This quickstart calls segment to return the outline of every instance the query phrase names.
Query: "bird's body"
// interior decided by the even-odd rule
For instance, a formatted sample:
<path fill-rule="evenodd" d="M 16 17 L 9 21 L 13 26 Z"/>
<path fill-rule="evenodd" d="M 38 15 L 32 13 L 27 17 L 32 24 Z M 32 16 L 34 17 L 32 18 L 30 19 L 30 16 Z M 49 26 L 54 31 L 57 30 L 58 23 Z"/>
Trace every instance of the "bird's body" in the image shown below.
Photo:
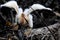
<path fill-rule="evenodd" d="M 46 7 L 40 4 L 33 4 L 32 6 L 30 6 L 30 8 L 26 10 L 26 9 L 24 13 L 25 16 L 27 18 L 28 17 L 29 19 L 28 20 L 29 25 L 32 29 L 34 24 L 35 25 L 34 20 L 39 24 L 41 24 L 39 22 L 38 16 L 36 16 L 37 13 L 40 16 L 39 14 L 41 14 L 36 12 L 36 10 L 40 10 L 41 11 L 41 10 L 49 10 L 52 11 L 52 9 Z M 35 18 L 35 17 L 37 17 Z M 34 11 L 34 12 L 33 11 Z M 33 13 L 32 12 L 33 12 Z M 32 14 L 31 13 L 32 13 Z M 32 15 L 33 14 L 33 15 Z M 38 26 L 38 25 L 37 26 Z"/>

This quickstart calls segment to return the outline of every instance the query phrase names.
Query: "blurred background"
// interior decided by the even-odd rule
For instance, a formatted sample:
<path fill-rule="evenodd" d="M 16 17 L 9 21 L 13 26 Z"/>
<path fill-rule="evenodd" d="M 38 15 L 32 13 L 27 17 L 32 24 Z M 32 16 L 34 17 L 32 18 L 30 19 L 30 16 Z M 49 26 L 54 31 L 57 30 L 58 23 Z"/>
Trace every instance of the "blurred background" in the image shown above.
<path fill-rule="evenodd" d="M 44 5 L 45 7 L 48 7 L 54 10 L 53 11 L 60 13 L 60 0 L 15 0 L 18 3 L 19 7 L 22 7 L 24 11 L 24 9 L 29 8 L 31 5 L 38 3 Z M 0 5 L 5 3 L 9 1 L 13 1 L 13 0 L 0 0 Z M 60 33 L 60 30 L 59 33 Z M 56 36 L 57 36 L 57 35 Z M 58 38 L 58 37 L 57 37 Z M 60 37 L 59 38 L 60 38 Z"/>

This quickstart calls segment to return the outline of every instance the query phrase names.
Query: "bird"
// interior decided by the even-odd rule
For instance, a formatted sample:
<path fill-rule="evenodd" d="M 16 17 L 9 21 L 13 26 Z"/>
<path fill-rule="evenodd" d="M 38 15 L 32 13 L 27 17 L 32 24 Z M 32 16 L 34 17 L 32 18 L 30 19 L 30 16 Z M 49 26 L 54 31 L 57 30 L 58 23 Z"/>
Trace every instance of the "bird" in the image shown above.
<path fill-rule="evenodd" d="M 42 9 L 43 11 L 50 12 L 50 13 L 48 13 L 48 14 L 46 13 L 46 15 L 45 16 L 49 14 L 49 15 L 53 14 L 54 16 L 55 14 L 53 13 L 53 10 L 51 8 L 46 7 L 40 4 L 34 4 L 32 5 L 29 8 L 27 8 L 23 11 L 23 9 L 22 8 L 19 8 L 18 14 L 16 15 L 16 18 L 17 18 L 19 24 L 26 25 L 27 22 L 28 22 L 29 27 L 33 28 L 33 26 L 35 23 L 34 23 L 34 20 L 37 22 L 39 21 L 37 17 L 38 16 L 31 12 L 35 12 L 37 10 L 41 11 Z M 40 16 L 38 12 L 38 15 Z M 33 16 L 32 14 L 34 14 Z M 43 14 L 43 13 L 41 15 Z M 34 18 L 34 17 L 36 17 Z M 40 24 L 38 23 L 38 24 Z M 51 13 L 52 12 L 52 13 Z M 31 13 L 32 13 L 32 14 Z M 26 21 L 27 20 L 27 21 Z"/>
<path fill-rule="evenodd" d="M 29 26 L 31 28 L 33 28 L 34 23 L 33 20 L 34 19 L 32 14 L 30 14 L 34 11 L 39 10 L 47 10 L 52 11 L 52 9 L 44 6 L 40 4 L 34 4 L 32 5 L 27 9 L 24 11 L 25 18 L 28 20 Z M 27 19 L 27 18 L 28 18 L 29 19 Z"/>
<path fill-rule="evenodd" d="M 9 26 L 17 24 L 15 21 L 16 15 L 18 13 L 18 9 L 19 7 L 16 1 L 9 1 L 5 3 L 0 5 L 0 8 L 1 12 L 0 10 L 1 14 L 0 16 L 6 21 L 6 23 L 4 23 L 4 25 Z M 1 16 L 1 15 L 2 15 L 3 16 Z M 1 21 L 2 21 L 2 20 L 1 19 Z"/>

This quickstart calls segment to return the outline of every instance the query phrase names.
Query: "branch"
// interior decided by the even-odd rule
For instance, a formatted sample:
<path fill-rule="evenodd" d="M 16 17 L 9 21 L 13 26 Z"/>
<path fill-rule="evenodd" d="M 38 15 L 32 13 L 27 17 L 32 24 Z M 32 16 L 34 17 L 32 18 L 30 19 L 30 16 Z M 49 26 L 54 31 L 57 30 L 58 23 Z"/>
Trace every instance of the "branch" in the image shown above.
<path fill-rule="evenodd" d="M 29 37 L 40 34 L 45 34 L 46 35 L 50 33 L 50 32 L 47 28 L 47 27 L 43 27 L 41 28 L 33 29 L 28 37 Z M 49 29 L 54 33 L 60 28 L 60 23 L 56 23 L 56 24 L 48 26 Z"/>

